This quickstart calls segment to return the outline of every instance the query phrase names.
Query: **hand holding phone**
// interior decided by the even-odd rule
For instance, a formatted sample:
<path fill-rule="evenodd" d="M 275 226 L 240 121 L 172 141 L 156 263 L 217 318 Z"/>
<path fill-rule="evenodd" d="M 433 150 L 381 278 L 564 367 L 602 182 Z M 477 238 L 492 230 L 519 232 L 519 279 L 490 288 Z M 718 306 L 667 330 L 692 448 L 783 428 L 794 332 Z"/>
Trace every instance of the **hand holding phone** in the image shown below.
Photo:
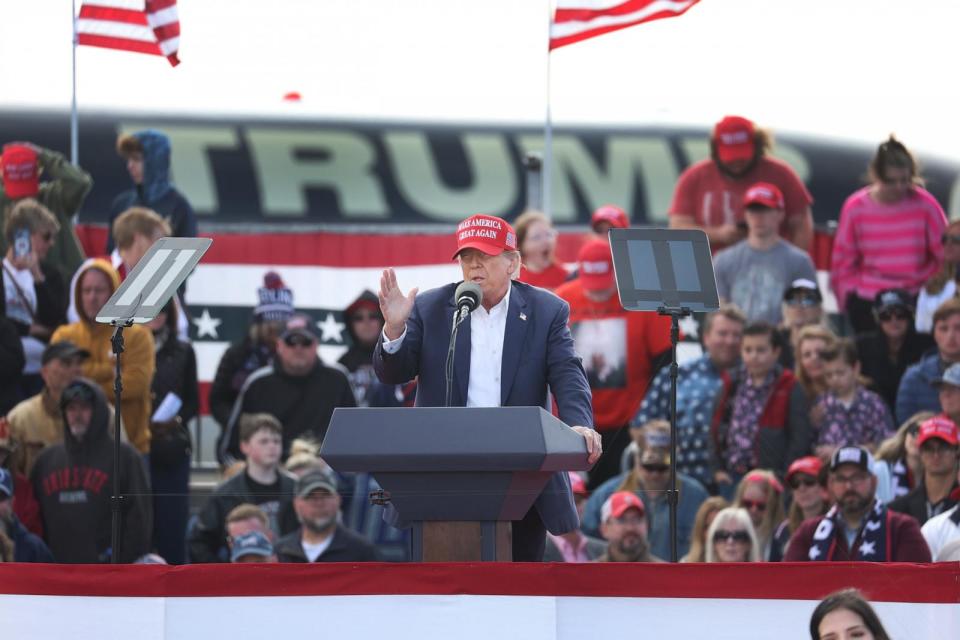
<path fill-rule="evenodd" d="M 22 227 L 15 230 L 14 235 L 13 258 L 22 260 L 28 257 L 32 251 L 31 234 L 29 228 Z"/>

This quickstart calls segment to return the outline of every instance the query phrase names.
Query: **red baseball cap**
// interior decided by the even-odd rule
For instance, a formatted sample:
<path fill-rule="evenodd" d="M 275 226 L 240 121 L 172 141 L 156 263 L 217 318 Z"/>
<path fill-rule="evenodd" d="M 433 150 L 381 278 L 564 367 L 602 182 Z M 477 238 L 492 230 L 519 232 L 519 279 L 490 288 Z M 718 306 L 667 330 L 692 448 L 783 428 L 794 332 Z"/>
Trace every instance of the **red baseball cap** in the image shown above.
<path fill-rule="evenodd" d="M 606 290 L 612 288 L 615 281 L 611 251 L 610 247 L 604 239 L 594 239 L 586 242 L 581 248 L 578 254 L 578 266 L 579 278 L 583 287 L 588 290 Z"/>
<path fill-rule="evenodd" d="M 822 468 L 822 462 L 817 456 L 805 456 L 794 461 L 788 468 L 785 479 L 789 483 L 793 475 L 797 473 L 803 473 L 811 476 L 816 479 L 819 479 L 819 474 Z"/>
<path fill-rule="evenodd" d="M 606 222 L 614 228 L 629 228 L 629 223 L 628 216 L 624 210 L 614 205 L 603 205 L 594 211 L 591 218 L 591 227 L 595 229 L 598 224 L 602 222 Z"/>
<path fill-rule="evenodd" d="M 784 202 L 784 198 L 779 188 L 772 184 L 763 182 L 759 182 L 752 185 L 747 191 L 744 198 L 743 203 L 744 209 L 753 205 L 758 205 L 772 209 L 783 210 L 785 206 Z"/>
<path fill-rule="evenodd" d="M 588 494 L 587 486 L 585 481 L 579 473 L 570 471 L 568 474 L 571 485 L 572 491 L 575 496 L 581 496 L 586 497 Z"/>
<path fill-rule="evenodd" d="M 604 503 L 601 510 L 601 522 L 605 522 L 612 518 L 619 518 L 628 510 L 632 508 L 638 510 L 641 516 L 645 515 L 645 508 L 639 497 L 634 493 L 627 491 L 618 491 L 611 495 Z"/>
<path fill-rule="evenodd" d="M 465 219 L 458 226 L 456 235 L 457 241 L 457 248 L 451 259 L 455 259 L 463 249 L 475 248 L 489 255 L 498 255 L 506 251 L 517 251 L 517 236 L 512 226 L 500 217 L 478 214 Z"/>
<path fill-rule="evenodd" d="M 13 199 L 36 196 L 39 191 L 39 178 L 36 151 L 29 146 L 17 143 L 11 143 L 4 146 L 2 158 L 2 175 L 4 190 L 7 196 Z"/>
<path fill-rule="evenodd" d="M 720 162 L 728 163 L 740 160 L 749 160 L 753 158 L 755 153 L 755 144 L 754 140 L 755 126 L 753 122 L 740 116 L 727 116 L 715 125 L 713 136 Z"/>
<path fill-rule="evenodd" d="M 917 443 L 918 446 L 933 438 L 938 438 L 952 445 L 956 446 L 960 441 L 960 437 L 956 423 L 945 415 L 940 415 L 929 419 L 921 423 Z"/>

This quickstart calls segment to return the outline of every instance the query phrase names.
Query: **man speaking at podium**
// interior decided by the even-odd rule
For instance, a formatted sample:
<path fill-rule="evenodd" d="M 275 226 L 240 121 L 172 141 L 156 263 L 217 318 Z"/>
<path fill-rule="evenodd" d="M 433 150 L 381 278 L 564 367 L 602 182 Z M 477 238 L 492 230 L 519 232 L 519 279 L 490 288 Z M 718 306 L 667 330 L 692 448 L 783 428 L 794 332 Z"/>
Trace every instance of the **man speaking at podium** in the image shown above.
<path fill-rule="evenodd" d="M 480 302 L 461 324 L 456 340 L 450 407 L 546 406 L 548 384 L 559 406 L 559 418 L 585 437 L 590 465 L 601 455 L 600 435 L 591 428 L 592 410 L 590 389 L 568 327 L 569 306 L 550 292 L 513 280 L 521 268 L 515 230 L 501 218 L 477 214 L 458 224 L 454 259 L 459 259 L 464 282 L 479 285 Z M 382 339 L 375 348 L 374 367 L 381 382 L 400 385 L 418 376 L 416 406 L 445 406 L 447 389 L 445 372 L 453 319 L 460 306 L 454 294 L 465 287 L 456 282 L 418 294 L 417 287 L 403 295 L 393 268 L 383 271 L 378 298 L 385 321 Z M 545 544 L 545 529 L 556 535 L 574 529 L 579 524 L 567 473 L 555 473 L 523 520 L 512 522 L 513 561 L 542 561 Z"/>

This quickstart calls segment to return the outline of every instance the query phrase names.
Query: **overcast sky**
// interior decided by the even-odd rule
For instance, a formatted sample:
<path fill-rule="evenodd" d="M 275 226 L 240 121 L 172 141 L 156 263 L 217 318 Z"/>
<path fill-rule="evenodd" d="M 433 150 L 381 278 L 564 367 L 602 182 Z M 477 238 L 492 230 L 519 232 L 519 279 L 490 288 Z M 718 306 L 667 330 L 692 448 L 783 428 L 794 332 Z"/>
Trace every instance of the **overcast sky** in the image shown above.
<path fill-rule="evenodd" d="M 182 65 L 173 70 L 163 58 L 82 47 L 78 51 L 80 109 L 104 109 L 477 122 L 543 122 L 546 103 L 548 0 L 219 0 L 180 0 Z M 653 123 L 711 124 L 726 113 L 739 113 L 779 130 L 877 142 L 893 130 L 911 147 L 960 159 L 960 132 L 955 119 L 959 93 L 953 40 L 960 20 L 960 1 L 908 2 L 897 0 L 704 0 L 683 16 L 627 29 L 555 51 L 551 65 L 553 117 L 557 124 L 639 125 Z M 0 1 L 0 106 L 68 108 L 70 93 L 70 0 Z M 300 105 L 281 102 L 288 90 L 302 93 Z"/>

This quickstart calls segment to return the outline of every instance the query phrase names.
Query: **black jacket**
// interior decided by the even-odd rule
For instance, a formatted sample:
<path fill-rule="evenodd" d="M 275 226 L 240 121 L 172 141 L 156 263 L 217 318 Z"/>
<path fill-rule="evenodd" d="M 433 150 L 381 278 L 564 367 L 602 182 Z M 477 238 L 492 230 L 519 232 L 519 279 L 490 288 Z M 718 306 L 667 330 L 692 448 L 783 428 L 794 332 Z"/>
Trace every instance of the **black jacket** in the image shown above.
<path fill-rule="evenodd" d="M 916 487 L 907 494 L 898 498 L 890 502 L 888 506 L 891 510 L 909 515 L 916 519 L 921 526 L 929 519 L 927 508 L 927 494 L 923 482 L 920 482 Z M 943 502 L 943 507 L 940 513 L 948 510 L 957 504 L 957 500 L 952 499 L 948 496 Z M 950 494 L 953 494 L 960 486 L 955 481 Z"/>
<path fill-rule="evenodd" d="M 5 317 L 4 301 L 0 298 L 0 354 L 0 416 L 3 416 L 21 400 L 21 394 L 20 383 L 23 369 L 25 365 L 25 357 L 17 326 L 14 322 Z"/>
<path fill-rule="evenodd" d="M 890 361 L 886 339 L 878 332 L 866 334 L 857 339 L 857 349 L 861 364 L 861 373 L 872 381 L 872 387 L 887 403 L 891 411 L 895 410 L 897 393 L 901 379 L 909 366 L 919 361 L 925 352 L 934 347 L 935 343 L 930 335 L 917 333 L 909 329 L 895 363 Z"/>
<path fill-rule="evenodd" d="M 113 440 L 107 402 L 99 386 L 90 381 L 81 379 L 93 391 L 95 400 L 91 422 L 84 439 L 78 440 L 72 435 L 64 415 L 64 443 L 50 446 L 41 452 L 31 472 L 31 482 L 40 507 L 47 543 L 58 563 L 88 563 L 109 562 L 111 551 L 111 499 L 113 480 Z M 119 556 L 121 562 L 130 563 L 150 551 L 152 524 L 152 501 L 141 455 L 127 443 L 121 443 L 119 465 L 120 472 L 119 485 L 122 502 L 122 534 Z"/>
<path fill-rule="evenodd" d="M 168 333 L 166 339 L 156 353 L 156 368 L 151 388 L 154 412 L 169 392 L 173 392 L 183 401 L 179 415 L 185 425 L 199 414 L 199 401 L 197 365 L 195 352 L 191 345 L 176 338 L 174 333 Z"/>
<path fill-rule="evenodd" d="M 266 346 L 256 344 L 248 337 L 242 341 L 230 346 L 222 356 L 209 392 L 209 402 L 211 414 L 222 429 L 222 433 L 226 431 L 235 402 L 248 377 L 255 371 L 269 365 L 272 359 L 272 354 Z"/>
<path fill-rule="evenodd" d="M 265 412 L 277 418 L 283 426 L 283 457 L 288 455 L 291 442 L 300 436 L 308 436 L 319 442 L 323 441 L 333 410 L 337 407 L 356 407 L 356 402 L 346 374 L 338 368 L 329 367 L 318 361 L 313 370 L 305 376 L 291 376 L 284 372 L 278 362 L 257 371 L 249 377 L 234 407 L 221 448 L 221 459 L 243 459 L 239 447 L 238 421 L 241 414 Z"/>
<path fill-rule="evenodd" d="M 377 560 L 374 546 L 365 538 L 337 524 L 330 546 L 319 556 L 315 562 L 364 562 Z M 301 530 L 299 529 L 277 540 L 274 548 L 279 563 L 304 563 L 308 562 L 301 545 Z"/>
<path fill-rule="evenodd" d="M 275 527 L 277 533 L 285 534 L 296 529 L 299 525 L 292 504 L 294 489 L 294 478 L 284 473 L 279 474 L 280 483 L 279 496 L 256 491 L 245 472 L 241 472 L 219 485 L 203 507 L 196 522 L 188 534 L 188 550 L 190 562 L 199 563 L 228 562 L 225 520 L 230 511 L 241 504 L 248 503 L 263 507 L 278 500 L 275 512 L 267 514 L 271 521 L 271 527 Z"/>

